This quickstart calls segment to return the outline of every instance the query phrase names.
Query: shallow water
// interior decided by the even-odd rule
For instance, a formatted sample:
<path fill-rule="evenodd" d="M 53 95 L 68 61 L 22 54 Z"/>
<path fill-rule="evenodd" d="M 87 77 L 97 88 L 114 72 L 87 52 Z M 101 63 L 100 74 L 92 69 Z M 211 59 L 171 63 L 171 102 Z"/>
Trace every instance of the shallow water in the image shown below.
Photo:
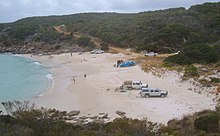
<path fill-rule="evenodd" d="M 4 101 L 19 100 L 21 101 L 30 99 L 36 96 L 38 96 L 46 91 L 50 85 L 51 80 L 52 76 L 46 68 L 42 66 L 39 62 L 35 62 L 30 59 L 22 57 L 18 55 L 4 54 L 0 54 L 0 102 Z"/>

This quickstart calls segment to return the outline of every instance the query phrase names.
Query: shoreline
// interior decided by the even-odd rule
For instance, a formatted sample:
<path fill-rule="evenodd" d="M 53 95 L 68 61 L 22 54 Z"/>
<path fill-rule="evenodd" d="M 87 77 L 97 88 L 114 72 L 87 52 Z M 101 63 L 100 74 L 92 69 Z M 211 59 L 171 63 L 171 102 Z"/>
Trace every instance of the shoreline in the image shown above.
<path fill-rule="evenodd" d="M 46 76 L 48 80 L 48 86 L 46 90 L 47 91 L 45 91 L 42 93 L 34 97 L 40 97 L 48 94 L 51 93 L 52 89 L 53 89 L 55 82 L 53 79 L 52 74 L 49 74 Z M 48 77 L 49 76 L 51 77 Z"/>
<path fill-rule="evenodd" d="M 48 67 L 50 72 L 53 74 L 54 84 L 50 91 L 44 95 L 30 100 L 38 106 L 42 106 L 48 108 L 54 108 L 67 111 L 78 110 L 80 111 L 80 116 L 94 116 L 100 113 L 107 113 L 111 121 L 118 116 L 115 112 L 119 110 L 125 112 L 126 117 L 142 119 L 147 118 L 151 121 L 165 124 L 170 120 L 176 118 L 180 118 L 185 115 L 207 109 L 215 109 L 215 104 L 212 100 L 214 96 L 206 96 L 206 94 L 199 94 L 191 91 L 200 89 L 190 83 L 190 81 L 181 81 L 180 76 L 173 72 L 167 72 L 161 77 L 155 76 L 151 73 L 142 72 L 141 67 L 137 65 L 133 67 L 123 68 L 117 68 L 113 67 L 117 59 L 129 59 L 130 56 L 119 54 L 111 54 L 107 53 L 101 54 L 97 54 L 83 53 L 81 56 L 74 52 L 71 57 L 70 54 L 66 54 L 43 56 L 32 56 L 24 55 L 34 60 L 41 62 L 43 66 Z M 169 92 L 167 98 L 140 98 L 137 90 L 122 93 L 118 92 L 115 92 L 115 88 L 119 87 L 125 80 L 140 80 L 144 83 L 147 83 L 150 87 L 154 87 L 166 90 Z M 75 75 L 75 84 L 71 79 Z M 87 78 L 83 78 L 84 74 L 86 74 Z M 192 90 L 188 89 L 192 87 Z"/>
<path fill-rule="evenodd" d="M 51 93 L 52 90 L 55 83 L 54 79 L 53 78 L 53 74 L 51 72 L 49 67 L 45 67 L 40 61 L 33 59 L 31 54 L 13 54 L 13 56 L 23 57 L 24 58 L 32 60 L 35 65 L 38 65 L 42 67 L 47 71 L 48 71 L 48 74 L 46 76 L 48 83 L 48 85 L 46 89 L 42 90 L 42 93 L 38 94 L 40 95 L 32 96 L 35 98 L 40 97 L 47 94 Z"/>

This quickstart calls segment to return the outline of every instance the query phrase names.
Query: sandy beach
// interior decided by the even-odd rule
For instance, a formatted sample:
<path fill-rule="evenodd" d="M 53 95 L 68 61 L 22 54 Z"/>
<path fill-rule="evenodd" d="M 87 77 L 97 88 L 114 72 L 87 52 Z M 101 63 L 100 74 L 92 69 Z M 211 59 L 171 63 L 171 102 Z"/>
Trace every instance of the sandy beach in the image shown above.
<path fill-rule="evenodd" d="M 196 91 L 207 92 L 213 90 L 205 89 L 206 90 L 194 85 L 189 81 L 181 81 L 180 75 L 174 72 L 166 72 L 163 76 L 159 77 L 155 76 L 151 73 L 147 73 L 141 70 L 140 66 L 138 65 L 132 67 L 118 68 L 113 66 L 118 59 L 128 59 L 132 57 L 121 54 L 111 54 L 107 53 L 101 54 L 96 54 L 84 53 L 80 55 L 77 53 L 73 53 L 72 56 L 69 54 L 51 55 L 41 56 L 35 56 L 31 57 L 33 60 L 38 61 L 52 73 L 54 81 L 50 89 L 40 96 L 33 99 L 30 101 L 37 104 L 35 105 L 69 111 L 74 110 L 80 110 L 80 116 L 97 115 L 100 113 L 108 113 L 109 118 L 112 119 L 119 117 L 115 112 L 118 110 L 125 112 L 127 117 L 142 119 L 145 118 L 154 122 L 165 123 L 174 118 L 180 118 L 188 114 L 207 109 L 215 109 L 215 104 L 212 99 L 215 97 L 206 93 L 196 93 Z M 164 98 L 157 97 L 149 98 L 141 98 L 139 94 L 140 90 L 133 90 L 125 92 L 116 92 L 115 89 L 121 85 L 122 85 L 125 80 L 140 80 L 144 83 L 148 83 L 149 87 L 159 88 L 169 92 L 168 96 Z"/>

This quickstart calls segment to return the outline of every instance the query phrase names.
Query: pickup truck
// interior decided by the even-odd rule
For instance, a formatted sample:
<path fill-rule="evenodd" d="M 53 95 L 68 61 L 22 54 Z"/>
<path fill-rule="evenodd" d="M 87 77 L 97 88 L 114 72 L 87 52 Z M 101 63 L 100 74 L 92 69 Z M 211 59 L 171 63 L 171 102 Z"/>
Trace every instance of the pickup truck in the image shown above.
<path fill-rule="evenodd" d="M 123 88 L 128 89 L 140 89 L 148 87 L 148 85 L 147 84 L 143 84 L 141 81 L 137 81 L 127 80 L 129 81 L 124 81 Z"/>
<path fill-rule="evenodd" d="M 143 97 L 147 98 L 153 96 L 158 96 L 163 98 L 168 95 L 168 92 L 166 91 L 161 90 L 157 88 L 142 88 L 140 93 L 141 97 Z"/>

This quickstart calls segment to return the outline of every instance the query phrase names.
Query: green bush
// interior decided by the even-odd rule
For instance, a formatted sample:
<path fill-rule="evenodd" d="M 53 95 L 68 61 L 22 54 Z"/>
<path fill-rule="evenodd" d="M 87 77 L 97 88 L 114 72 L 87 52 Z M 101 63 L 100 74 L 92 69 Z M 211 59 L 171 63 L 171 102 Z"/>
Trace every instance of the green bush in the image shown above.
<path fill-rule="evenodd" d="M 207 131 L 205 132 L 210 133 L 217 132 L 219 128 L 219 116 L 216 114 L 209 114 L 211 115 L 202 116 L 197 118 L 194 123 L 195 129 L 200 130 Z"/>
<path fill-rule="evenodd" d="M 13 28 L 8 31 L 8 35 L 9 35 L 13 38 L 19 40 L 25 40 L 28 36 L 33 35 L 34 35 L 36 30 L 34 29 L 36 28 L 24 26 L 18 26 Z"/>
<path fill-rule="evenodd" d="M 212 83 L 220 83 L 220 79 L 218 78 L 210 78 Z"/>
<path fill-rule="evenodd" d="M 198 76 L 198 73 L 197 68 L 192 65 L 187 66 L 185 68 L 184 77 L 193 77 Z"/>
<path fill-rule="evenodd" d="M 207 64 L 208 63 L 215 63 L 219 61 L 219 55 L 218 51 L 215 50 L 214 47 L 208 46 L 210 45 L 202 44 L 194 44 L 190 45 L 186 45 L 180 53 L 176 55 L 171 56 L 166 59 L 165 58 L 165 62 L 181 64 L 182 65 L 197 63 Z"/>
<path fill-rule="evenodd" d="M 47 43 L 51 45 L 58 43 L 65 42 L 63 41 L 68 42 L 70 43 L 75 41 L 74 40 L 72 37 L 73 36 L 61 34 L 59 33 L 55 30 L 54 29 L 53 27 L 46 28 L 42 27 L 36 34 L 36 35 L 33 36 L 33 41 L 38 42 L 43 42 Z M 58 50 L 59 49 L 61 48 L 54 48 Z"/>
<path fill-rule="evenodd" d="M 109 49 L 109 45 L 108 44 L 103 42 L 104 43 L 101 43 L 100 47 L 101 45 L 101 50 L 108 51 Z"/>
<path fill-rule="evenodd" d="M 112 134 L 116 134 L 120 136 L 144 136 L 149 135 L 149 136 L 153 135 L 154 123 L 148 122 L 144 120 L 133 119 L 125 118 L 118 118 L 111 122 L 106 124 L 106 129 L 107 133 Z"/>
<path fill-rule="evenodd" d="M 77 41 L 77 43 L 79 46 L 86 47 L 86 46 L 93 47 L 95 46 L 94 43 L 92 43 L 90 38 L 88 37 L 80 37 Z"/>

